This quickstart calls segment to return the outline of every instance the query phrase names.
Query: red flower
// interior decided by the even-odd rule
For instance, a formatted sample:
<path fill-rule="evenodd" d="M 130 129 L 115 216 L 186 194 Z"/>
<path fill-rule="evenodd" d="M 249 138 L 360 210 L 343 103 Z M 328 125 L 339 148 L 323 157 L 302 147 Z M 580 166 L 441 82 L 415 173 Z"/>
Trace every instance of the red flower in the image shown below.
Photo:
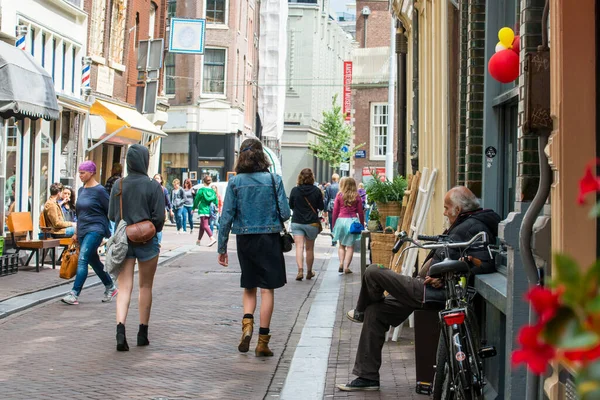
<path fill-rule="evenodd" d="M 518 341 L 523 348 L 512 352 L 512 361 L 513 367 L 522 363 L 526 363 L 529 369 L 536 374 L 540 375 L 544 373 L 547 367 L 548 362 L 554 357 L 556 352 L 554 348 L 540 340 L 540 335 L 543 328 L 540 324 L 536 326 L 525 326 L 519 331 Z"/>
<path fill-rule="evenodd" d="M 593 163 L 587 165 L 585 173 L 583 177 L 579 182 L 579 189 L 578 202 L 580 205 L 585 203 L 585 196 L 590 193 L 594 193 L 600 191 L 600 179 L 594 176 L 592 172 L 592 167 L 598 164 L 599 160 L 594 160 Z"/>
<path fill-rule="evenodd" d="M 580 362 L 585 363 L 596 360 L 596 359 L 600 358 L 600 343 L 594 347 L 584 350 L 578 350 L 564 351 L 563 356 L 571 361 L 576 361 Z"/>
<path fill-rule="evenodd" d="M 554 292 L 548 289 L 538 286 L 537 286 L 529 290 L 525 297 L 526 300 L 530 301 L 534 309 L 539 316 L 539 324 L 545 324 L 555 316 L 560 305 L 559 300 L 560 292 L 558 291 Z"/>

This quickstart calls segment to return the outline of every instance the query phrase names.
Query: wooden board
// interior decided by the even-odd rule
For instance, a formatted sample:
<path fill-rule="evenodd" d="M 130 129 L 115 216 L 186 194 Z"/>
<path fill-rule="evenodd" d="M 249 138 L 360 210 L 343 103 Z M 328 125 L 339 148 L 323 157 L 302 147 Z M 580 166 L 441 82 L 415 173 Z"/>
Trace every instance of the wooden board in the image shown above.
<path fill-rule="evenodd" d="M 410 189 L 406 191 L 403 201 L 402 223 L 399 230 L 409 233 L 412 220 L 419 191 L 419 187 L 421 176 L 421 174 L 418 170 L 415 175 L 410 180 Z M 401 273 L 404 256 L 399 261 L 399 258 L 403 250 L 409 245 L 405 243 L 397 254 L 393 258 L 391 267 L 396 273 Z"/>

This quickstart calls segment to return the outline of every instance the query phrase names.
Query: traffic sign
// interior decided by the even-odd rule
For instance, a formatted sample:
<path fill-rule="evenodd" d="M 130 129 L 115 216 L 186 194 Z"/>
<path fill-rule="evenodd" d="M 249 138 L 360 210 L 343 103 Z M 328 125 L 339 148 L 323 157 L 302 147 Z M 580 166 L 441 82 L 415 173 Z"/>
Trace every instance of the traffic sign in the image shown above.
<path fill-rule="evenodd" d="M 350 164 L 348 163 L 340 163 L 340 170 L 343 171 L 349 171 L 350 169 Z"/>
<path fill-rule="evenodd" d="M 349 147 L 347 145 L 343 145 L 341 149 L 342 152 L 347 153 L 349 152 Z"/>

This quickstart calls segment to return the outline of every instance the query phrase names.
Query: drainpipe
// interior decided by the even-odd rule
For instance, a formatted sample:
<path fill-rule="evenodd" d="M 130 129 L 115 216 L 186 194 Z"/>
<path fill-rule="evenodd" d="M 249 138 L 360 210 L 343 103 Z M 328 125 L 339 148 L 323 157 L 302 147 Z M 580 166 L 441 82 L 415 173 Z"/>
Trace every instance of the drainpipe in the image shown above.
<path fill-rule="evenodd" d="M 415 174 L 419 168 L 418 152 L 419 116 L 419 11 L 417 7 L 418 0 L 413 0 L 413 19 L 412 21 L 413 43 L 413 122 L 411 132 L 411 157 L 412 173 Z"/>
<path fill-rule="evenodd" d="M 364 33 L 363 48 L 367 48 L 367 24 L 368 18 L 371 13 L 370 7 L 366 6 L 361 10 L 364 20 Z"/>
<path fill-rule="evenodd" d="M 406 68 L 408 43 L 405 34 L 406 30 L 400 20 L 397 21 L 396 38 L 397 72 L 397 79 L 398 83 L 397 98 L 398 132 L 398 147 L 397 151 L 398 169 L 398 175 L 407 176 L 406 155 L 406 147 L 407 139 L 406 135 L 407 117 L 407 107 L 406 84 L 407 72 Z"/>

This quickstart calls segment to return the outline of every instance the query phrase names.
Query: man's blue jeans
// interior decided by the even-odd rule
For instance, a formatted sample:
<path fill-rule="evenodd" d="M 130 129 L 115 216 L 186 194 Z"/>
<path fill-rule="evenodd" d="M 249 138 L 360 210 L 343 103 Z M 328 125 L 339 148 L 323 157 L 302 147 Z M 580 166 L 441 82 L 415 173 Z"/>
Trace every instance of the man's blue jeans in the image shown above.
<path fill-rule="evenodd" d="M 103 239 L 103 235 L 95 232 L 91 232 L 83 236 L 78 238 L 80 249 L 76 278 L 72 290 L 76 296 L 79 296 L 88 275 L 88 265 L 91 265 L 94 271 L 101 280 L 105 287 L 109 288 L 113 286 L 113 282 L 109 274 L 104 271 L 104 267 L 98 255 L 97 250 Z"/>
<path fill-rule="evenodd" d="M 185 206 L 183 207 L 182 208 L 182 221 L 183 231 L 186 232 L 186 225 L 187 221 L 185 220 L 189 220 L 190 228 L 192 231 L 194 227 L 193 222 L 193 216 L 192 207 L 190 206 Z"/>
<path fill-rule="evenodd" d="M 177 231 L 180 231 L 182 228 L 182 223 L 184 212 L 185 212 L 184 207 L 180 207 L 179 209 L 175 209 L 175 217 L 177 229 Z M 185 222 L 183 225 L 183 229 L 184 231 L 186 230 L 185 226 Z"/>

